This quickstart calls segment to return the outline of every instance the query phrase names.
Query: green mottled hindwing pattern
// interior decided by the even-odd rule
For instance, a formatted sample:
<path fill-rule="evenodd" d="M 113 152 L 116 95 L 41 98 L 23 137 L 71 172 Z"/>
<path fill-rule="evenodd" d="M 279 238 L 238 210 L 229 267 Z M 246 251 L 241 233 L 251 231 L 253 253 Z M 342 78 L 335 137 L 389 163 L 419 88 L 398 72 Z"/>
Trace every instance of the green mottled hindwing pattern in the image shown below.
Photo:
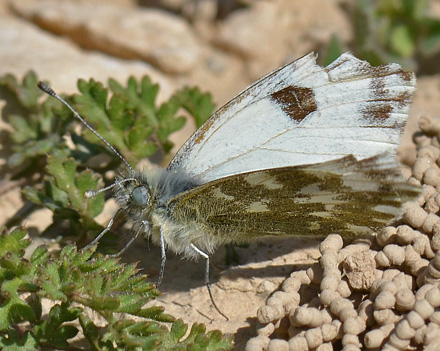
<path fill-rule="evenodd" d="M 360 161 L 351 156 L 320 164 L 287 167 L 250 172 L 216 180 L 187 191 L 170 200 L 168 206 L 177 222 L 192 225 L 198 225 L 205 235 L 212 236 L 214 241 L 231 242 L 246 242 L 256 237 L 267 236 L 287 236 L 322 237 L 332 233 L 338 233 L 346 237 L 356 237 L 379 229 L 401 214 L 403 203 L 416 196 L 421 189 L 406 184 L 394 160 L 384 154 Z"/>

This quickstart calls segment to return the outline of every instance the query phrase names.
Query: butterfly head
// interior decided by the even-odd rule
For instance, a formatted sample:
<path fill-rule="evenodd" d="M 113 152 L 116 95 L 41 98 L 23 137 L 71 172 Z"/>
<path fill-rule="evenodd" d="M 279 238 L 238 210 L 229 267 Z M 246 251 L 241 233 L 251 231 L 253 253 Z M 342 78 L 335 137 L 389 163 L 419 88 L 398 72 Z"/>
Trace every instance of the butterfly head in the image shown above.
<path fill-rule="evenodd" d="M 149 220 L 154 211 L 163 209 L 167 206 L 168 201 L 178 194 L 192 188 L 198 184 L 191 178 L 181 173 L 171 172 L 161 168 L 147 171 L 141 171 L 131 170 L 127 176 L 117 177 L 114 184 L 114 188 L 115 198 L 120 208 L 135 220 L 139 219 L 144 220 Z"/>
<path fill-rule="evenodd" d="M 145 176 L 134 171 L 131 171 L 129 177 L 119 177 L 115 178 L 114 191 L 116 201 L 122 210 L 134 219 L 147 219 L 154 208 L 156 202 L 152 194 L 152 190 L 149 184 L 148 180 Z"/>
<path fill-rule="evenodd" d="M 148 205 L 150 201 L 150 196 L 148 188 L 144 185 L 140 185 L 133 189 L 132 193 L 131 194 L 133 204 L 139 206 L 143 207 Z"/>

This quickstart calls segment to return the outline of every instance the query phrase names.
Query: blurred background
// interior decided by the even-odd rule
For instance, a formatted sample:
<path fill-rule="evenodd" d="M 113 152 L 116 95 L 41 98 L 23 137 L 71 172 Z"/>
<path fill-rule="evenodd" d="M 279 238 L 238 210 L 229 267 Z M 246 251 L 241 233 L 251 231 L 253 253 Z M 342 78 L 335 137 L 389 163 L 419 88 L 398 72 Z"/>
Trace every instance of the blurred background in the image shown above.
<path fill-rule="evenodd" d="M 220 106 L 262 75 L 311 51 L 319 52 L 321 65 L 329 63 L 342 52 L 348 50 L 375 65 L 388 62 L 399 62 L 406 69 L 415 70 L 419 75 L 434 74 L 440 70 L 440 2 L 435 0 L 412 1 L 408 0 L 310 0 L 306 2 L 297 0 L 93 0 L 86 1 L 62 0 L 31 0 L 11 1 L 1 0 L 0 5 L 0 74 L 11 73 L 21 77 L 29 68 L 35 70 L 39 77 L 50 80 L 58 90 L 69 92 L 75 89 L 77 78 L 93 78 L 105 82 L 109 76 L 123 81 L 130 75 L 149 75 L 160 84 L 165 95 L 185 84 L 197 85 L 213 94 Z"/>

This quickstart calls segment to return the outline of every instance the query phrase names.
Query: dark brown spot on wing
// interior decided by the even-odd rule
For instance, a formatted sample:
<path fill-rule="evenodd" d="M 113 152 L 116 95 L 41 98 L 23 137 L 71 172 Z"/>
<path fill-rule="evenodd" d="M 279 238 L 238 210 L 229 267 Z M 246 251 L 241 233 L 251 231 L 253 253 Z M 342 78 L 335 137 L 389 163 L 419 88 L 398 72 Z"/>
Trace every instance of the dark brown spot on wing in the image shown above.
<path fill-rule="evenodd" d="M 374 76 L 370 86 L 371 90 L 374 94 L 374 99 L 370 101 L 366 108 L 360 111 L 365 118 L 371 121 L 380 120 L 385 120 L 389 118 L 391 113 L 396 110 L 401 109 L 410 104 L 412 99 L 412 93 L 405 91 L 397 95 L 388 90 L 383 76 Z M 408 81 L 408 77 L 407 72 L 399 72 L 398 74 L 403 81 Z"/>
<path fill-rule="evenodd" d="M 278 104 L 289 117 L 298 122 L 300 122 L 308 115 L 313 112 L 317 110 L 317 106 L 313 90 L 309 88 L 293 86 L 289 86 L 272 94 L 271 93 L 271 98 Z"/>

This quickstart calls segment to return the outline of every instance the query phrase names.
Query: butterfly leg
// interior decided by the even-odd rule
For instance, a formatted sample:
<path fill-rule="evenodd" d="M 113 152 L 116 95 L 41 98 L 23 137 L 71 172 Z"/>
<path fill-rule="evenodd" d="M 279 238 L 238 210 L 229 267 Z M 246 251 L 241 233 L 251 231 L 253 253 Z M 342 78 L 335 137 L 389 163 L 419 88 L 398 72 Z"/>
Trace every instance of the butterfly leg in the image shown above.
<path fill-rule="evenodd" d="M 115 220 L 118 215 L 122 210 L 120 209 L 118 209 L 107 225 L 105 229 L 91 242 L 80 250 L 82 251 L 86 250 L 89 248 L 93 245 L 97 243 L 111 228 Z"/>
<path fill-rule="evenodd" d="M 156 286 L 158 287 L 161 283 L 163 279 L 165 267 L 166 259 L 165 243 L 163 231 L 162 226 L 160 229 L 160 237 L 161 257 L 161 264 L 158 281 Z"/>
<path fill-rule="evenodd" d="M 222 315 L 226 320 L 230 320 L 229 319 L 223 312 L 222 313 L 216 304 L 213 298 L 210 285 L 210 259 L 208 254 L 201 250 L 193 244 L 190 244 L 191 248 L 204 258 L 206 259 L 205 278 L 205 283 L 207 287 L 210 298 L 211 301 L 214 307 L 220 315 Z"/>
<path fill-rule="evenodd" d="M 143 220 L 140 225 L 138 229 L 136 231 L 134 236 L 132 236 L 125 246 L 117 253 L 112 255 L 108 255 L 111 257 L 119 257 L 122 253 L 126 251 L 131 244 L 137 239 L 142 230 L 146 228 L 148 231 L 149 227 L 149 223 L 147 221 Z"/>

